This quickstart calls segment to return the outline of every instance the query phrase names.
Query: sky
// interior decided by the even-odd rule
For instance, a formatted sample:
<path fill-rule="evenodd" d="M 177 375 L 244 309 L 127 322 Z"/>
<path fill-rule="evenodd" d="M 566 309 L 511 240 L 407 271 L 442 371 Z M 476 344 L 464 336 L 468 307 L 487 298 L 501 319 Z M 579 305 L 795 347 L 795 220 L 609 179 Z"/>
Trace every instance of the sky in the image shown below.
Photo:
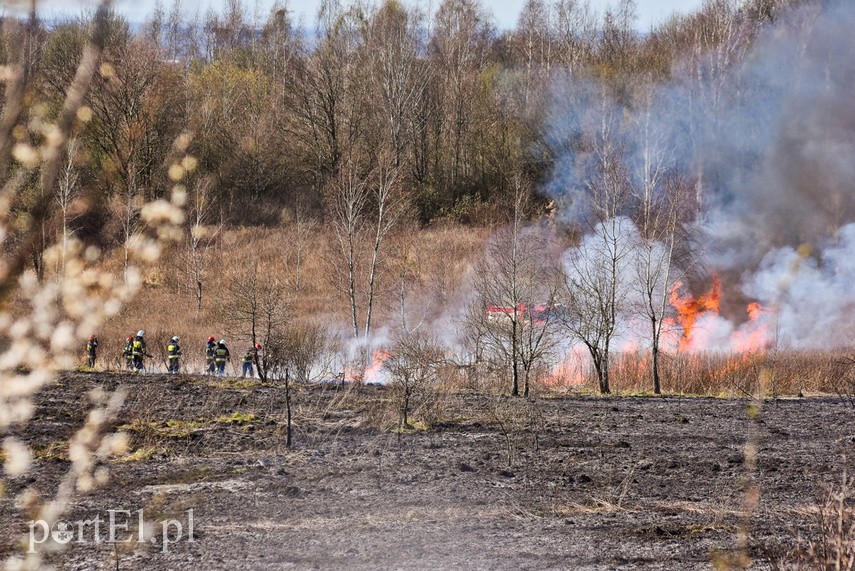
<path fill-rule="evenodd" d="M 687 13 L 700 8 L 703 0 L 636 0 L 639 14 L 638 27 L 640 31 L 647 31 L 655 24 L 659 23 L 674 13 Z M 515 24 L 519 13 L 526 0 L 482 0 L 483 5 L 494 15 L 496 25 L 501 29 L 512 28 Z M 85 9 L 94 6 L 94 0 L 39 0 L 42 15 L 47 18 L 59 14 L 78 14 Z M 114 0 L 116 9 L 131 21 L 140 22 L 152 13 L 156 0 Z M 289 0 L 288 5 L 296 20 L 303 18 L 307 24 L 313 20 L 321 0 Z M 220 12 L 226 0 L 182 0 L 185 11 L 194 10 L 199 6 L 200 16 L 204 16 L 209 6 Z M 253 11 L 257 5 L 262 17 L 266 16 L 274 0 L 243 0 Z M 614 3 L 608 0 L 591 0 L 592 5 L 601 11 Z M 0 7 L 12 2 L 19 2 L 23 0 L 0 0 Z M 172 4 L 172 0 L 161 0 L 167 11 Z M 431 0 L 434 6 L 438 6 L 441 0 Z M 421 5 L 428 4 L 423 1 Z"/>

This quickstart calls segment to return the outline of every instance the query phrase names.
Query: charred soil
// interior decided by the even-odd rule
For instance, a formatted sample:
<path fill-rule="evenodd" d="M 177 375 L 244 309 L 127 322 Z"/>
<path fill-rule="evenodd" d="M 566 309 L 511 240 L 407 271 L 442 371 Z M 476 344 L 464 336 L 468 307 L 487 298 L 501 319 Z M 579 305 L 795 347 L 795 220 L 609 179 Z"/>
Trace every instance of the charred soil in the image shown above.
<path fill-rule="evenodd" d="M 851 403 L 841 398 L 766 400 L 755 418 L 746 413 L 747 400 L 673 397 L 590 397 L 519 399 L 464 393 L 449 395 L 441 416 L 433 425 L 397 430 L 391 391 L 383 387 L 317 385 L 293 387 L 293 448 L 286 449 L 284 391 L 281 386 L 207 377 L 69 373 L 39 397 L 36 418 L 20 436 L 31 444 L 38 458 L 30 475 L 6 482 L 6 494 L 0 500 L 0 555 L 10 555 L 18 538 L 28 532 L 26 517 L 13 506 L 15 496 L 28 486 L 50 498 L 69 463 L 63 443 L 84 420 L 88 389 L 126 387 L 130 390 L 117 427 L 131 434 L 132 450 L 111 464 L 109 484 L 79 498 L 66 519 L 71 522 L 107 516 L 109 510 L 127 510 L 131 516 L 117 538 L 136 537 L 136 515 L 141 509 L 157 533 L 141 545 L 94 543 L 91 534 L 46 559 L 62 569 L 575 569 L 709 569 L 716 559 L 733 553 L 741 530 L 748 534 L 749 555 L 758 563 L 794 548 L 798 539 L 811 538 L 825 487 L 840 480 L 846 455 L 853 443 Z M 183 538 L 163 550 L 158 522 L 171 518 L 184 520 Z M 752 481 L 760 490 L 759 504 L 746 512 L 746 487 Z M 745 458 L 746 441 L 757 445 L 756 471 Z M 193 509 L 194 541 L 187 541 L 186 513 Z"/>

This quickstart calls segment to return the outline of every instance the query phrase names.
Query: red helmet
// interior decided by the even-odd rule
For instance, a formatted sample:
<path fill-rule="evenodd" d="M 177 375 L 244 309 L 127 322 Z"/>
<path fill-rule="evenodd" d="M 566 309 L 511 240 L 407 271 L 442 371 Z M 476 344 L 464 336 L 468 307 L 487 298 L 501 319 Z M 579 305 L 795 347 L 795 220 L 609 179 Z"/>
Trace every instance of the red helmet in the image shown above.
<path fill-rule="evenodd" d="M 260 343 L 256 343 L 255 348 L 258 349 L 262 349 L 262 345 Z"/>
<path fill-rule="evenodd" d="M 214 342 L 215 338 L 212 336 L 211 335 L 208 339 L 209 342 Z"/>
<path fill-rule="evenodd" d="M 89 339 L 92 340 L 93 340 L 97 337 L 96 336 L 95 334 L 91 334 Z"/>
<path fill-rule="evenodd" d="M 132 341 L 133 339 L 133 337 L 132 336 L 128 336 L 127 339 L 127 341 Z"/>

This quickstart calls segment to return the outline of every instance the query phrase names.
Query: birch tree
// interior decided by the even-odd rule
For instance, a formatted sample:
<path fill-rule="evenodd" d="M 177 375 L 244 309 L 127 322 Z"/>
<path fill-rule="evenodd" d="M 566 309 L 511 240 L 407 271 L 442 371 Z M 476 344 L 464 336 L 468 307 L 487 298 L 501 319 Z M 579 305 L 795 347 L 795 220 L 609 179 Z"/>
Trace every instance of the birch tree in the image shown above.
<path fill-rule="evenodd" d="M 485 255 L 475 267 L 474 298 L 469 310 L 467 324 L 471 335 L 483 349 L 485 355 L 490 355 L 508 369 L 511 379 L 511 395 L 520 395 L 521 384 L 524 397 L 529 395 L 533 372 L 555 346 L 558 320 L 557 304 L 558 290 L 557 268 L 552 261 L 548 232 L 537 225 L 527 224 L 524 219 L 525 197 L 522 191 L 517 187 L 512 218 L 508 226 L 496 232 L 487 245 Z"/>
<path fill-rule="evenodd" d="M 681 270 L 676 262 L 682 252 L 685 259 L 687 239 L 682 215 L 688 199 L 685 188 L 675 168 L 674 152 L 667 134 L 654 116 L 655 94 L 653 88 L 649 86 L 643 90 L 634 126 L 638 146 L 637 159 L 634 165 L 639 207 L 636 217 L 636 224 L 639 234 L 635 259 L 635 281 L 640 297 L 641 312 L 649 323 L 652 386 L 654 394 L 660 394 L 662 383 L 660 371 L 661 337 L 666 319 L 671 311 L 669 296 Z"/>
<path fill-rule="evenodd" d="M 584 182 L 584 195 L 587 201 L 583 219 L 587 232 L 579 246 L 568 251 L 564 259 L 564 281 L 565 309 L 563 323 L 567 330 L 588 348 L 597 374 L 599 390 L 603 393 L 610 393 L 610 361 L 613 339 L 617 330 L 619 316 L 625 308 L 630 285 L 627 281 L 628 266 L 635 246 L 633 238 L 634 226 L 625 215 L 630 211 L 631 187 L 624 159 L 625 149 L 620 134 L 622 112 L 601 93 L 599 110 L 594 116 L 598 122 L 595 131 L 589 135 L 591 149 L 589 170 Z"/>

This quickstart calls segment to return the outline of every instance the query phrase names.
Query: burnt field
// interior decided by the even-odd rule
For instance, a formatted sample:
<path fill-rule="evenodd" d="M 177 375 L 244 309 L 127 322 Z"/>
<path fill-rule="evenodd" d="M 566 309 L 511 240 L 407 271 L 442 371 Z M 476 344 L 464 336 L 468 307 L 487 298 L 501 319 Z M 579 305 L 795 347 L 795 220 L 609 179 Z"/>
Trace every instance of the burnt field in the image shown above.
<path fill-rule="evenodd" d="M 28 533 L 26 518 L 14 505 L 14 498 L 28 485 L 49 499 L 68 465 L 67 438 L 84 420 L 89 388 L 127 386 L 129 393 L 116 425 L 131 434 L 131 451 L 110 464 L 110 483 L 77 499 L 66 521 L 106 519 L 109 510 L 120 510 L 118 540 L 137 535 L 137 510 L 156 527 L 154 541 L 139 545 L 95 543 L 88 528 L 83 542 L 73 540 L 65 551 L 45 554 L 47 561 L 62 569 L 709 569 L 736 556 L 742 535 L 755 568 L 770 568 L 811 540 L 822 545 L 818 524 L 829 485 L 839 485 L 853 445 L 852 406 L 847 399 L 818 397 L 766 400 L 755 410 L 746 399 L 656 397 L 511 399 L 473 394 L 445 394 L 441 415 L 430 428 L 417 420 L 408 431 L 397 432 L 390 389 L 382 387 L 298 386 L 293 389 L 293 448 L 286 449 L 284 392 L 280 387 L 195 377 L 68 374 L 39 396 L 37 416 L 22 437 L 33 446 L 38 461 L 29 475 L 8 481 L 0 505 L 0 554 L 9 555 L 17 538 Z M 183 535 L 164 549 L 159 534 L 166 519 L 181 521 Z M 194 541 L 187 542 L 190 508 Z"/>

